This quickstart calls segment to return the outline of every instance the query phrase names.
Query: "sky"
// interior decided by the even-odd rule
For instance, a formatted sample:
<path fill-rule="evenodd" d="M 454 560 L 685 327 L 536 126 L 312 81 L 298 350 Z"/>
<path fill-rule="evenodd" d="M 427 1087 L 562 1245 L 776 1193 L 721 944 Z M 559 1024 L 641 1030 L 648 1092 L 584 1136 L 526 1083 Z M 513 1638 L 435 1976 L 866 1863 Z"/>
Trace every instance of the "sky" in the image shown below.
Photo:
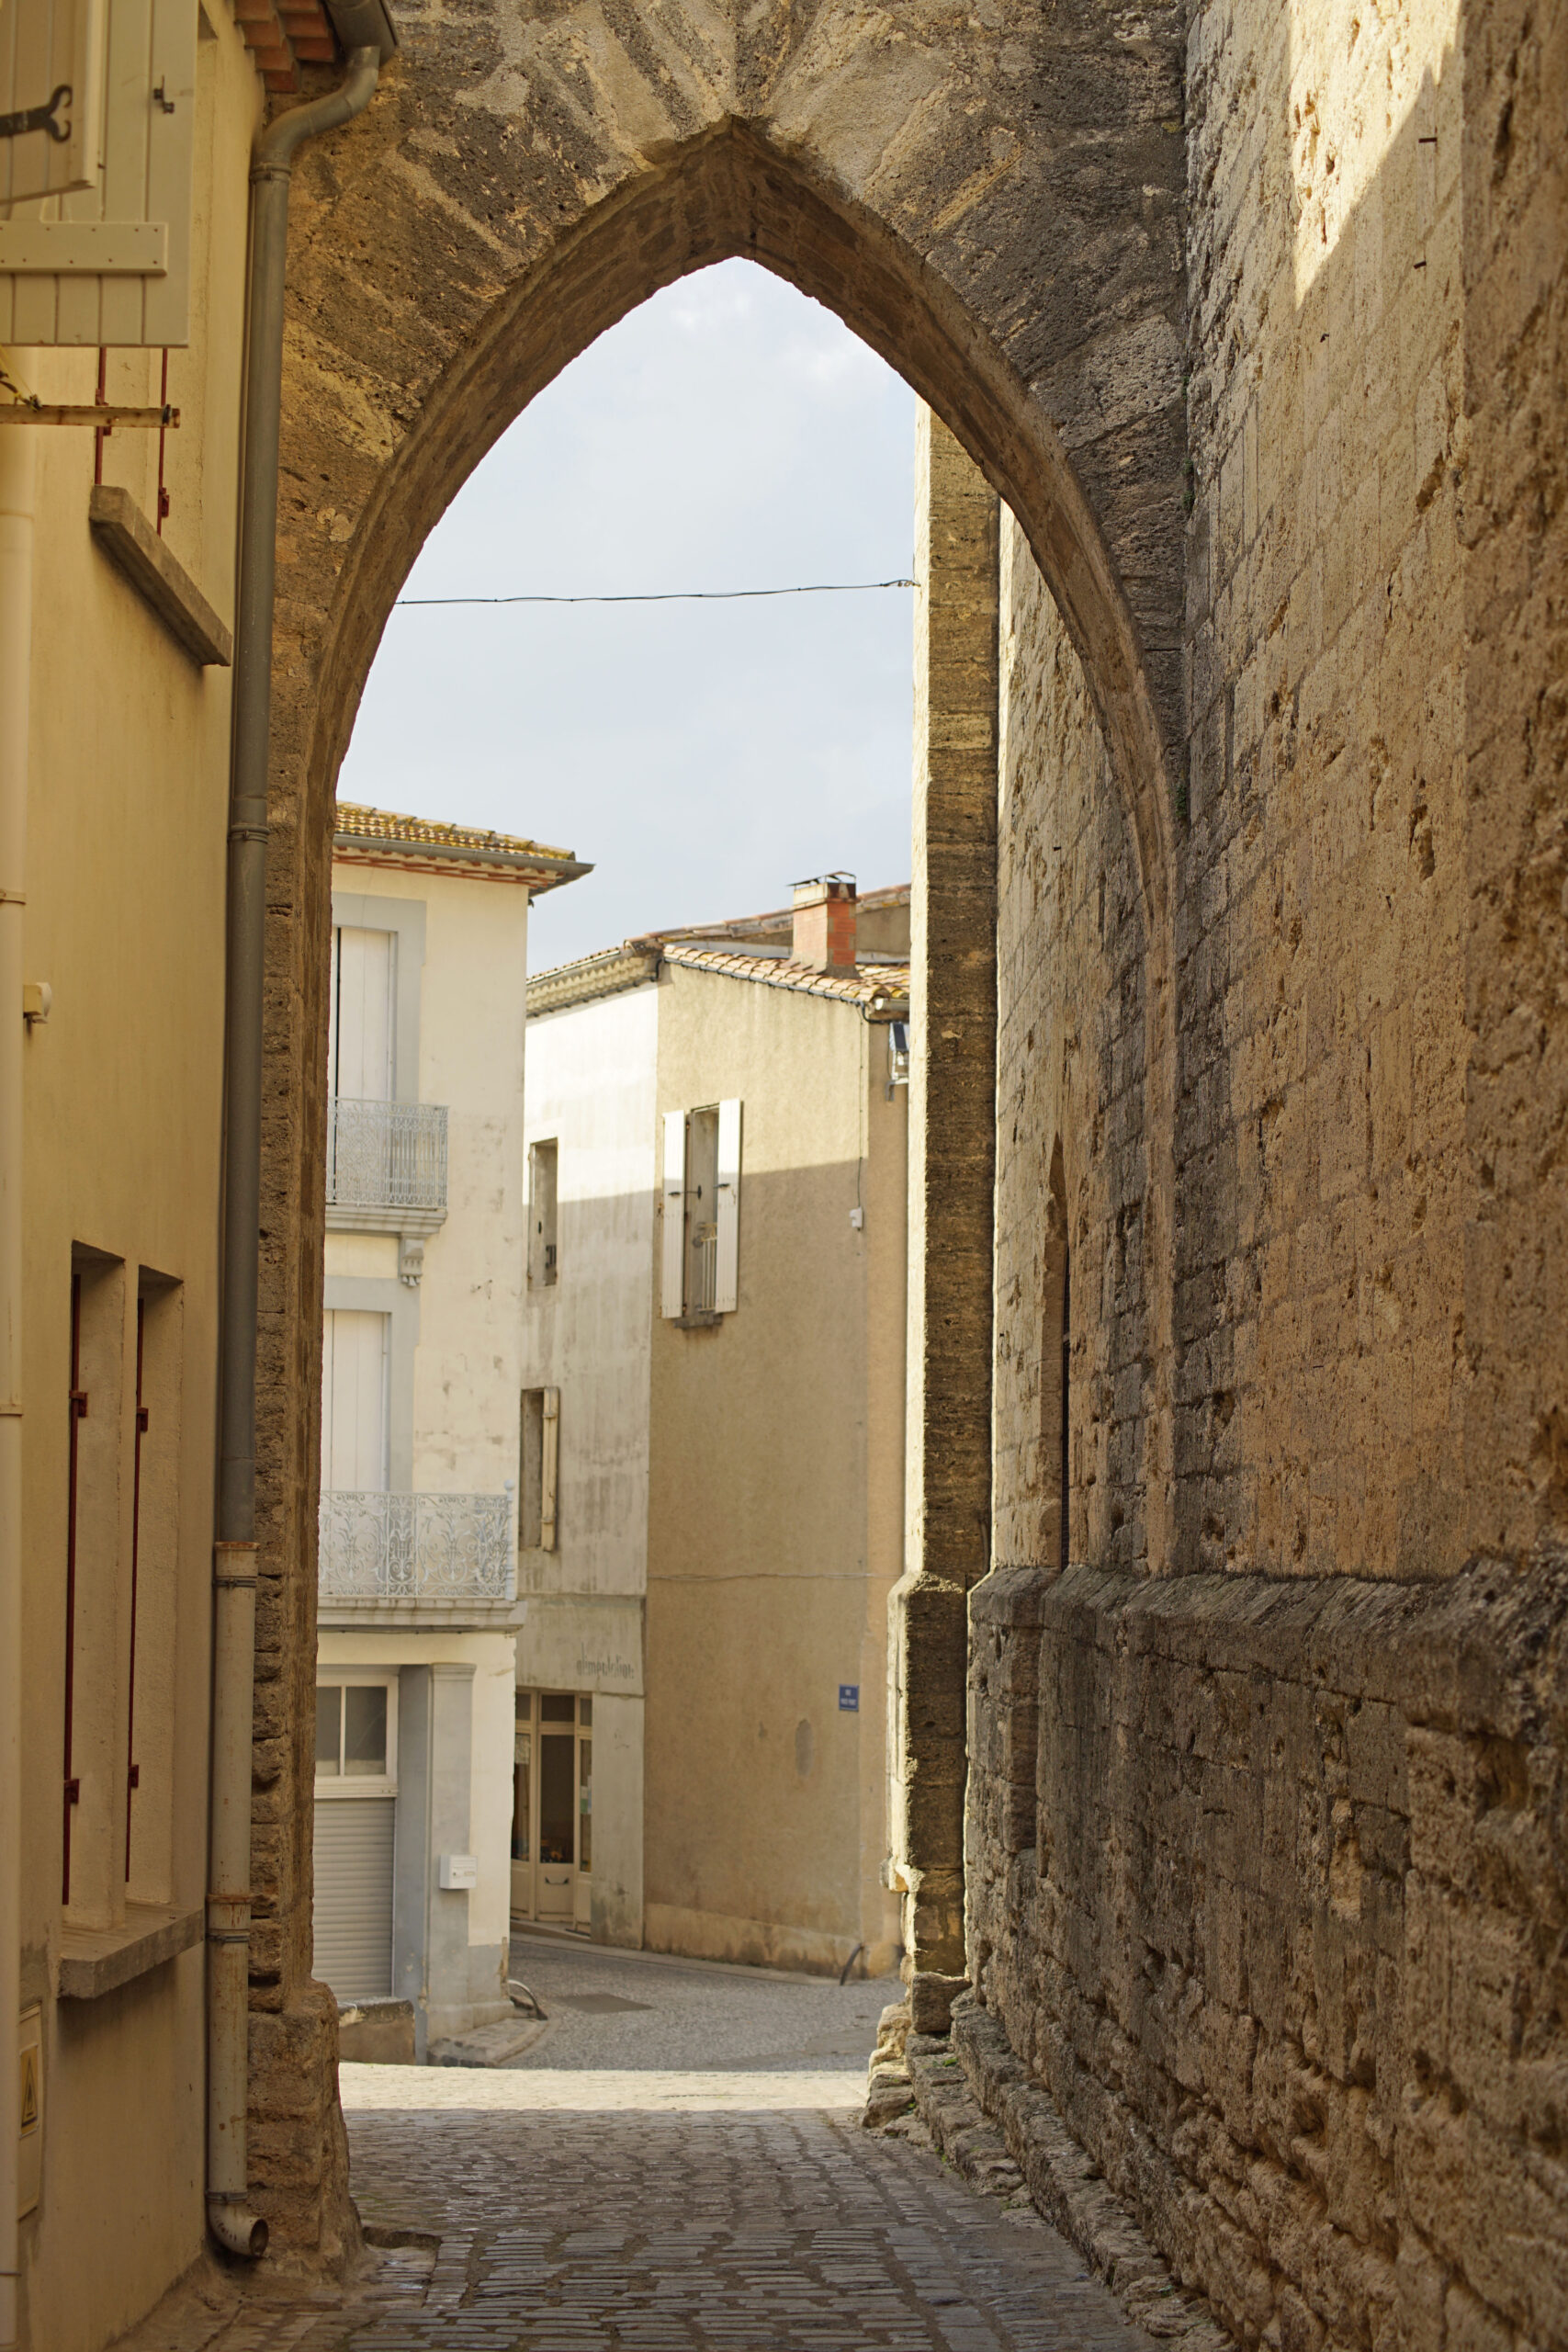
<path fill-rule="evenodd" d="M 909 879 L 912 591 L 733 603 L 393 610 L 369 678 L 338 786 L 341 798 L 522 834 L 593 863 L 594 874 L 536 901 L 529 966 L 541 969 L 651 928 L 721 920 L 787 903 L 792 881 L 832 868 L 855 872 L 863 891 Z M 472 475 L 425 543 L 404 596 L 607 594 L 895 579 L 912 562 L 914 395 L 835 315 L 751 264 L 732 260 L 687 277 L 629 315 L 537 396 Z"/>

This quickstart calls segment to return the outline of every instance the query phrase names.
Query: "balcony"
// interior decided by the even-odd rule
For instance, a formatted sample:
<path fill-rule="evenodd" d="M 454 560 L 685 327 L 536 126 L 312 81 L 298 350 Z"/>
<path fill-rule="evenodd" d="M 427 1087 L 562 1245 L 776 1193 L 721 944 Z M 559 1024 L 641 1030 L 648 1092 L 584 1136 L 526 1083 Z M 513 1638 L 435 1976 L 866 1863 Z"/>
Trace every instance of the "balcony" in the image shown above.
<path fill-rule="evenodd" d="M 330 1103 L 327 1161 L 327 1202 L 329 1210 L 385 1213 L 392 1225 L 410 1215 L 444 1217 L 446 1206 L 447 1170 L 447 1108 L 444 1105 L 333 1098 Z"/>
<path fill-rule="evenodd" d="M 320 1500 L 319 1594 L 322 1602 L 370 1606 L 510 1603 L 515 1591 L 512 1494 L 462 1494 L 325 1491 Z"/>
<path fill-rule="evenodd" d="M 422 1276 L 424 1241 L 443 1225 L 447 1212 L 447 1108 L 443 1105 L 333 1097 L 329 1105 L 326 1202 L 327 1228 L 396 1233 L 400 1238 L 399 1273 L 405 1285 L 417 1286 Z"/>

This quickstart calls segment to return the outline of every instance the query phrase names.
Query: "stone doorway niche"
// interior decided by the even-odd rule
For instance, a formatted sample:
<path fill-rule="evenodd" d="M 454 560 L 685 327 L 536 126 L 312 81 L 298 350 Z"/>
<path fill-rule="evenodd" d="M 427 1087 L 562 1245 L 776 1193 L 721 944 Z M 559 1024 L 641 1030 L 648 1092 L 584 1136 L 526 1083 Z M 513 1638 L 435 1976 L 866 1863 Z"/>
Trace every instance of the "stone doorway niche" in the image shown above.
<path fill-rule="evenodd" d="M 386 616 L 425 537 L 461 482 L 537 391 L 630 308 L 692 270 L 737 254 L 762 264 L 832 309 L 911 384 L 1018 518 L 1086 670 L 1135 850 L 1148 958 L 1145 1115 L 1156 1264 L 1168 1270 L 1172 1099 L 1170 745 L 1179 741 L 1183 516 L 1182 10 L 1155 6 L 1134 55 L 1091 0 L 1042 13 L 1034 0 L 887 12 L 777 0 L 671 0 L 660 9 L 493 1 L 456 18 L 402 19 L 403 50 L 365 119 L 304 152 L 291 226 L 271 797 L 260 1451 L 263 1550 L 258 1635 L 252 2036 L 254 2194 L 280 2245 L 331 2249 L 347 2213 L 331 2001 L 310 1981 L 310 1775 L 329 865 L 334 780 Z M 910 1089 L 928 1174 L 915 1218 L 910 1497 L 899 1619 L 896 1847 L 902 1847 L 906 1939 L 921 1967 L 956 1968 L 962 1950 L 965 1592 L 987 1569 L 995 961 L 994 638 L 987 668 L 958 576 L 945 620 L 933 594 L 923 657 L 941 706 L 970 708 L 979 733 L 929 725 L 916 827 L 915 1008 L 949 1038 Z M 1170 1283 L 1155 1286 L 1150 1559 L 1165 1541 Z"/>

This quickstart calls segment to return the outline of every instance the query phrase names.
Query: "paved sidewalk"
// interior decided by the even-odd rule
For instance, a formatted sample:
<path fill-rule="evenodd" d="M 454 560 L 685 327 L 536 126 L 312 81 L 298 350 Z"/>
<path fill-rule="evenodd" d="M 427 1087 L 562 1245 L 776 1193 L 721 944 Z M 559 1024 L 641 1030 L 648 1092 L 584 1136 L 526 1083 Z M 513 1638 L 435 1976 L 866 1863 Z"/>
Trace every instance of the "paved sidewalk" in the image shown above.
<path fill-rule="evenodd" d="M 512 2067 L 491 2071 L 344 2065 L 342 2075 L 356 2199 L 377 2250 L 359 2281 L 304 2297 L 281 2280 L 265 2283 L 237 2317 L 133 2338 L 141 2352 L 1154 2352 L 1075 2254 L 1026 2204 L 1010 2212 L 976 2195 L 920 2141 L 871 2135 L 858 2126 L 869 2025 L 889 1988 L 739 1976 L 569 1949 L 542 1962 L 518 1947 L 514 1971 L 536 1986 L 560 2031 Z M 715 2002 L 706 2050 L 698 2050 L 695 1982 Z M 639 2007 L 570 2007 L 595 1992 Z M 602 2032 L 615 2057 L 596 2064 L 592 2036 Z M 859 2037 L 852 2065 L 839 2046 Z"/>

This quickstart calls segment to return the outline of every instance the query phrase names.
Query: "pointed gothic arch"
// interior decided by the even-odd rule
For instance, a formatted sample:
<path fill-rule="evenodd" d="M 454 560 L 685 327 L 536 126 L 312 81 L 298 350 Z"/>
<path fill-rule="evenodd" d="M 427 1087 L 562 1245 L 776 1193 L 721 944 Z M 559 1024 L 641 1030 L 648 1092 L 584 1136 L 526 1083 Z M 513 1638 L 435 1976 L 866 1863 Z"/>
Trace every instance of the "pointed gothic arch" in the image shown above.
<path fill-rule="evenodd" d="M 1183 525 L 1181 10 L 1157 6 L 1137 55 L 1118 44 L 1091 0 L 1051 11 L 1006 0 L 987 28 L 933 7 L 889 13 L 676 0 L 658 16 L 604 0 L 547 6 L 410 22 L 402 58 L 367 117 L 301 164 L 291 232 L 273 731 L 260 1455 L 265 1524 L 257 1712 L 257 1932 L 253 1977 L 257 2122 L 299 2108 L 293 2077 L 313 2050 L 322 2082 L 266 2204 L 284 2236 L 312 2243 L 330 2223 L 341 2137 L 326 2066 L 332 2030 L 310 1985 L 308 1690 L 313 1671 L 313 1503 L 323 1095 L 321 1040 L 333 792 L 365 680 L 389 609 L 431 526 L 500 435 L 560 370 L 640 301 L 690 272 L 730 256 L 754 259 L 832 309 L 911 384 L 955 435 L 1018 517 L 1084 662 L 1134 842 L 1145 915 L 1150 1207 L 1156 1262 L 1169 1270 L 1174 1087 L 1173 781 L 1179 741 Z M 1169 1272 L 1156 1285 L 1150 1558 L 1158 1557 L 1168 1458 Z"/>

